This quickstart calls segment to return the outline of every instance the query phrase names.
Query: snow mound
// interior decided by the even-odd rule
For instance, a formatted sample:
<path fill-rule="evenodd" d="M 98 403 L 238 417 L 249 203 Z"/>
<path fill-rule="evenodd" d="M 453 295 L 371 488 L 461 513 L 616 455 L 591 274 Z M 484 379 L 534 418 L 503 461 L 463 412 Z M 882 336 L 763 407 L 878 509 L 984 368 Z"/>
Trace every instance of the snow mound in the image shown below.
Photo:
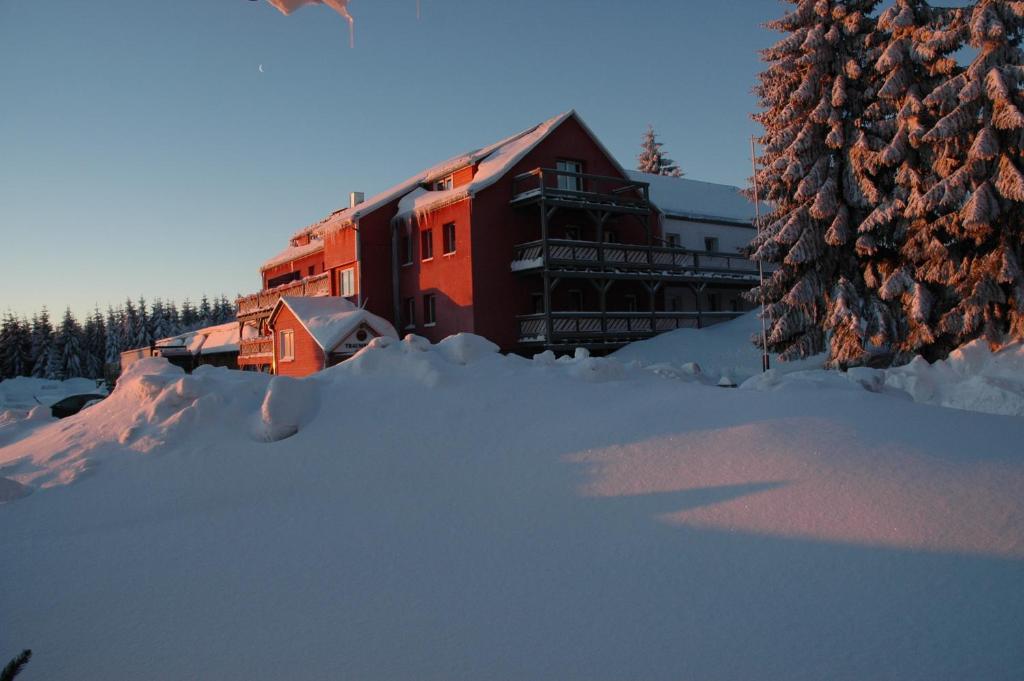
<path fill-rule="evenodd" d="M 259 424 L 255 435 L 257 439 L 274 442 L 285 439 L 294 435 L 314 418 L 319 407 L 319 397 L 316 384 L 311 381 L 284 376 L 276 376 L 271 380 L 261 406 Z"/>
<path fill-rule="evenodd" d="M 499 353 L 499 347 L 494 343 L 480 336 L 468 333 L 460 333 L 448 337 L 439 342 L 437 348 L 449 361 L 462 365 L 466 365 L 487 357 L 491 357 Z"/>
<path fill-rule="evenodd" d="M 950 353 L 948 358 L 931 364 L 919 357 L 907 365 L 886 370 L 883 383 L 888 387 L 904 391 L 915 401 L 958 409 L 1006 415 L 1024 416 L 1024 344 L 1015 343 L 993 353 L 984 340 L 975 340 Z"/>
<path fill-rule="evenodd" d="M 679 329 L 661 334 L 649 339 L 628 344 L 611 355 L 622 362 L 639 362 L 641 366 L 663 365 L 673 367 L 697 366 L 709 383 L 716 384 L 724 377 L 731 383 L 740 384 L 761 372 L 762 356 L 760 350 L 751 341 L 761 333 L 760 311 L 754 310 L 732 320 L 700 329 L 692 328 Z M 773 368 L 781 374 L 823 367 L 824 356 L 816 356 L 805 360 L 786 362 L 773 358 Z"/>

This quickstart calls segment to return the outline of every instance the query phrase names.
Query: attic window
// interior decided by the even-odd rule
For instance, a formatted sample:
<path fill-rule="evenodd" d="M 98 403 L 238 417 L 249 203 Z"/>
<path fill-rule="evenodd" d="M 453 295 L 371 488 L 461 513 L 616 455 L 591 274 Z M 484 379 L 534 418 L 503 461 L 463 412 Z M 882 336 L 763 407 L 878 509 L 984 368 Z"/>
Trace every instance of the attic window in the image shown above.
<path fill-rule="evenodd" d="M 443 191 L 452 189 L 454 185 L 454 179 L 452 173 L 443 178 L 435 181 L 433 185 L 433 190 L 438 191 Z"/>

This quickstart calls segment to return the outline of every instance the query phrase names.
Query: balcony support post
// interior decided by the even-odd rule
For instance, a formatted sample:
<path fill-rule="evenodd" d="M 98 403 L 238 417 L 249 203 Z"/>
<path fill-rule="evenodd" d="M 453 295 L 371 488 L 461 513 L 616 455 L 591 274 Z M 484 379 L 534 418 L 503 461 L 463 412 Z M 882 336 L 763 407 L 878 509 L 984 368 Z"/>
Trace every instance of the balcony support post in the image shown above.
<path fill-rule="evenodd" d="M 541 221 L 543 281 L 543 310 L 545 318 L 545 340 L 549 344 L 554 342 L 553 334 L 554 326 L 551 314 L 551 279 L 549 265 L 550 257 L 549 246 L 548 209 L 545 198 L 544 179 L 542 171 L 540 179 L 541 200 L 539 204 Z"/>

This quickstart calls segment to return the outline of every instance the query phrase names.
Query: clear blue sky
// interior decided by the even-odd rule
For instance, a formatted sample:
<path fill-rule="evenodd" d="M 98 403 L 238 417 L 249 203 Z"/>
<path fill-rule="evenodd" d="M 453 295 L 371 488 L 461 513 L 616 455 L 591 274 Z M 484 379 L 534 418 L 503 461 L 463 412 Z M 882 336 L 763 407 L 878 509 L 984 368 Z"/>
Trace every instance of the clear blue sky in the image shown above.
<path fill-rule="evenodd" d="M 756 104 L 750 92 L 760 68 L 757 52 L 776 38 L 760 25 L 787 7 L 776 0 L 705 2 L 686 0 L 422 0 L 422 19 L 416 21 L 415 0 L 352 0 L 357 46 L 349 50 L 344 20 L 326 7 L 310 6 L 286 18 L 262 0 L 0 0 L 0 308 L 28 314 L 45 304 L 54 312 L 70 304 L 76 314 L 132 296 L 174 298 L 251 292 L 259 287 L 258 265 L 283 247 L 289 234 L 341 206 L 352 189 L 373 194 L 446 157 L 493 141 L 574 107 L 625 166 L 633 166 L 645 125 L 653 123 L 670 156 L 694 179 L 743 184 L 749 174 L 748 138 L 757 128 L 748 116 Z"/>

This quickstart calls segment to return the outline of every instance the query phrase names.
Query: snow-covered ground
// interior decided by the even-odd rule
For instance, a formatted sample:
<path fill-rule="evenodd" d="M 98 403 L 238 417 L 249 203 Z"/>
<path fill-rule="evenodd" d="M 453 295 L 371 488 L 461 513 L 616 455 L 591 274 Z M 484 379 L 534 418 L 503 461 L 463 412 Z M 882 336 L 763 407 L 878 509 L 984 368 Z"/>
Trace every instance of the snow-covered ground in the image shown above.
<path fill-rule="evenodd" d="M 748 367 L 741 351 L 713 338 L 699 357 L 700 339 L 730 334 L 728 326 L 683 335 L 695 354 L 602 358 L 502 357 L 483 339 L 460 335 L 435 346 L 420 339 L 377 339 L 352 360 L 302 381 L 202 367 L 190 377 L 158 359 L 136 362 L 108 400 L 0 449 L 0 474 L 36 491 L 0 507 L 0 531 L 5 547 L 0 592 L 0 651 L 35 650 L 24 679 L 187 678 L 252 679 L 731 679 L 757 681 L 816 679 L 1020 679 L 1024 653 L 1024 419 L 917 404 L 874 375 L 797 372 L 735 390 L 715 387 L 714 368 Z"/>
<path fill-rule="evenodd" d="M 0 447 L 17 441 L 26 437 L 38 428 L 56 420 L 52 415 L 49 406 L 68 396 L 82 394 L 106 394 L 107 390 L 92 379 L 76 378 L 62 381 L 24 377 L 0 381 Z M 0 488 L 0 500 L 4 499 L 4 492 Z"/>

